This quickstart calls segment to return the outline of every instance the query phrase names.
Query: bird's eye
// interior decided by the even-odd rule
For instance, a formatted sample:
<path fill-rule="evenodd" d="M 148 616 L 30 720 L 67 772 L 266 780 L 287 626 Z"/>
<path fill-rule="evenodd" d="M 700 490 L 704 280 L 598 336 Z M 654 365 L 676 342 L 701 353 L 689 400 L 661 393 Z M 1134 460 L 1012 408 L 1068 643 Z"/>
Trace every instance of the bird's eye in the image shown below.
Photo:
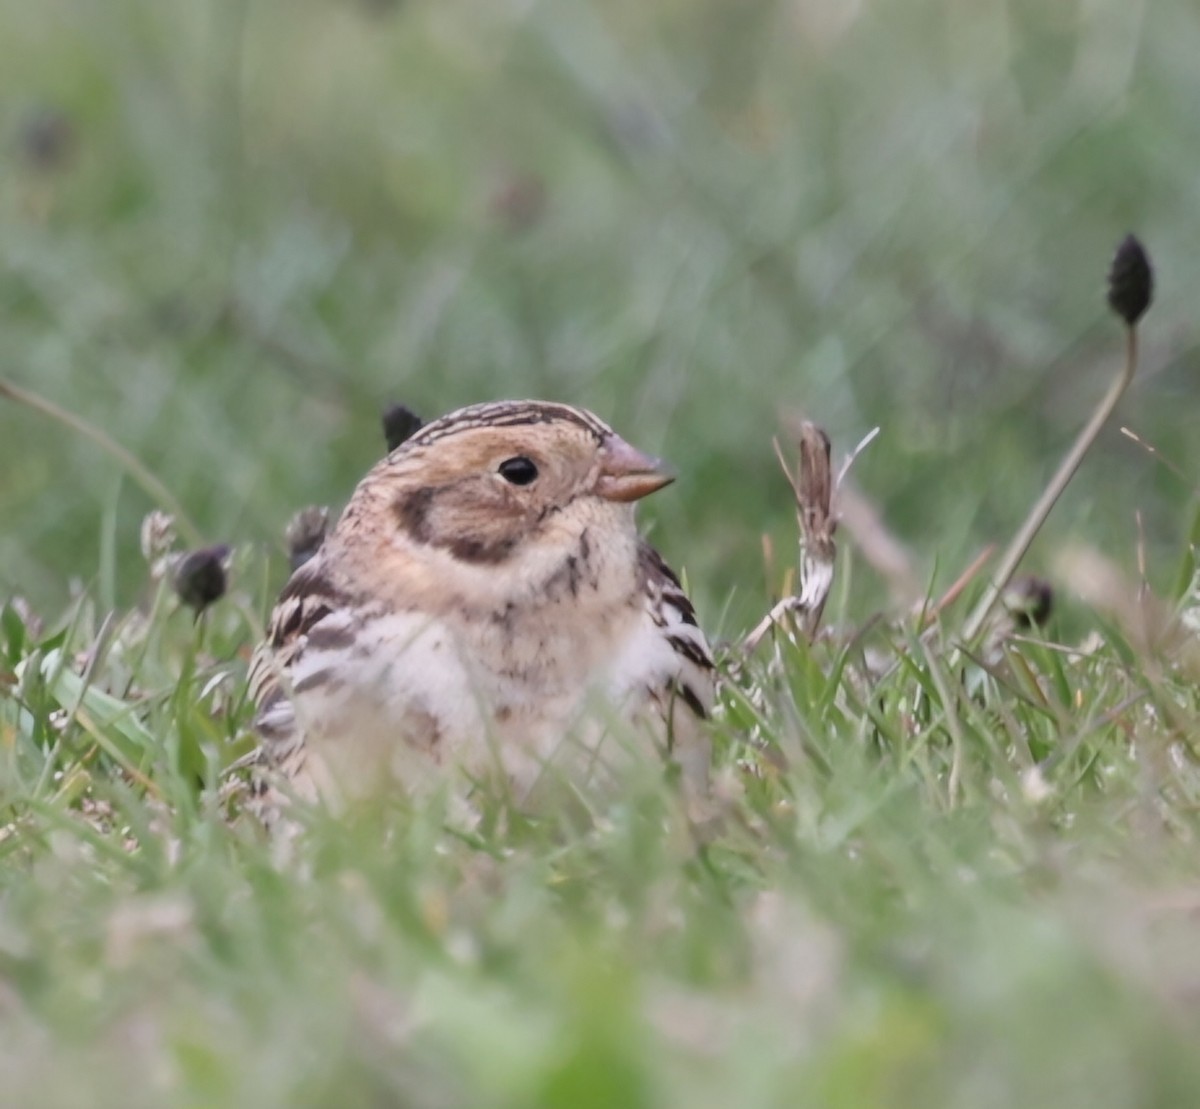
<path fill-rule="evenodd" d="M 499 465 L 498 472 L 505 480 L 514 485 L 523 486 L 531 484 L 538 477 L 538 468 L 532 460 L 524 456 L 517 456 L 505 460 Z"/>

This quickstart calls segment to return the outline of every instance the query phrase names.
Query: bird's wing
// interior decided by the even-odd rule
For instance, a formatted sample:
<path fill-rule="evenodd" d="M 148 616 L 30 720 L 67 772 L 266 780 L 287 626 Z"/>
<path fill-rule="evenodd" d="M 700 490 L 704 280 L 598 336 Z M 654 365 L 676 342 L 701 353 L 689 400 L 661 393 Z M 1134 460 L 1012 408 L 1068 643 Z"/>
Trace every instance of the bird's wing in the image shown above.
<path fill-rule="evenodd" d="M 304 738 L 296 717 L 293 694 L 323 679 L 324 668 L 304 665 L 315 655 L 348 649 L 353 641 L 350 598 L 331 580 L 320 553 L 297 569 L 283 589 L 271 615 L 266 638 L 253 657 L 249 672 L 250 693 L 258 711 L 253 725 L 260 738 L 265 764 L 282 770 L 287 776 L 302 761 Z"/>
<path fill-rule="evenodd" d="M 653 547 L 643 541 L 639 551 L 639 571 L 645 586 L 647 605 L 651 619 L 677 657 L 677 673 L 666 676 L 673 695 L 681 699 L 697 717 L 706 718 L 712 706 L 714 683 L 713 658 L 706 638 L 698 624 L 694 607 L 684 591 L 678 578 Z"/>

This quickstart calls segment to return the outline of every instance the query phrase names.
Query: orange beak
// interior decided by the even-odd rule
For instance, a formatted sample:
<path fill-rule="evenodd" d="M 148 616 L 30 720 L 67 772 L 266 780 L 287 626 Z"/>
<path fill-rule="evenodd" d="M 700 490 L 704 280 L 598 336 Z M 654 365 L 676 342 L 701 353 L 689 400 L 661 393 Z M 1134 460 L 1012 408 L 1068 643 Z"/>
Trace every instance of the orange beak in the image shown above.
<path fill-rule="evenodd" d="M 614 434 L 607 438 L 600 450 L 600 470 L 594 489 L 597 496 L 616 502 L 633 502 L 652 493 L 673 481 L 676 477 L 663 462 L 636 449 Z"/>

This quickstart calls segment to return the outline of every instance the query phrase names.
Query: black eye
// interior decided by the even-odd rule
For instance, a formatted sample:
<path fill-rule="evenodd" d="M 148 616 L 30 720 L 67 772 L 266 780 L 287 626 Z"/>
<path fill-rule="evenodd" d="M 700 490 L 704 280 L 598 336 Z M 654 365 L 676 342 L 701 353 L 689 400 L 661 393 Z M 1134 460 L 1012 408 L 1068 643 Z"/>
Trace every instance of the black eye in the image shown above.
<path fill-rule="evenodd" d="M 538 477 L 538 468 L 532 460 L 524 456 L 517 456 L 504 461 L 499 465 L 498 472 L 503 478 L 513 485 L 524 486 L 531 484 Z"/>

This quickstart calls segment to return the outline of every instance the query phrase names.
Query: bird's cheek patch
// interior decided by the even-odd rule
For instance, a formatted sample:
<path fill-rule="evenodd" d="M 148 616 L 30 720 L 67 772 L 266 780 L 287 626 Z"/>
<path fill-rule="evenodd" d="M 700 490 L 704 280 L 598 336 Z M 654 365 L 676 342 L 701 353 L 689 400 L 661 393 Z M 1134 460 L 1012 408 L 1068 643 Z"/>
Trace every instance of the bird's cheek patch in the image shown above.
<path fill-rule="evenodd" d="M 508 560 L 517 546 L 517 540 L 510 537 L 498 537 L 493 539 L 483 536 L 459 536 L 438 545 L 443 547 L 459 560 L 477 565 L 496 565 Z"/>
<path fill-rule="evenodd" d="M 393 503 L 393 510 L 400 529 L 414 543 L 444 550 L 460 561 L 476 565 L 494 565 L 507 561 L 518 545 L 518 538 L 507 529 L 501 529 L 482 516 L 475 520 L 463 519 L 452 527 L 446 510 L 438 512 L 436 502 L 437 489 L 425 488 L 400 495 Z"/>
<path fill-rule="evenodd" d="M 430 537 L 430 514 L 433 504 L 434 490 L 430 488 L 423 488 L 409 492 L 403 493 L 393 502 L 393 511 L 401 530 L 417 543 L 427 543 Z"/>

